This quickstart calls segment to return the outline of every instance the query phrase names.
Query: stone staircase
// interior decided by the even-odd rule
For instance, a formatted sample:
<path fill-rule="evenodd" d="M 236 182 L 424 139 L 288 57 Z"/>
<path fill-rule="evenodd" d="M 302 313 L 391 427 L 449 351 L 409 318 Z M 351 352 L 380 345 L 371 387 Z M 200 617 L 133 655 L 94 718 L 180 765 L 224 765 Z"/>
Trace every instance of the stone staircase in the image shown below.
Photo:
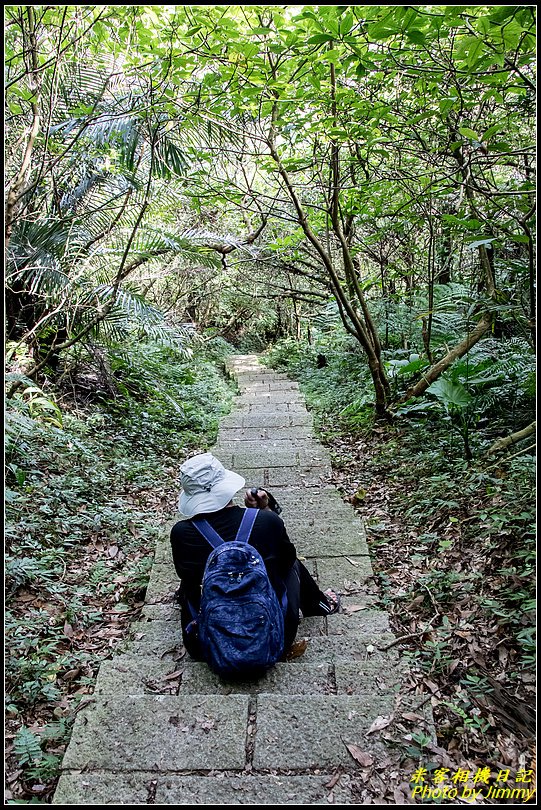
<path fill-rule="evenodd" d="M 244 476 L 247 487 L 259 485 L 269 488 L 283 508 L 282 516 L 298 554 L 323 589 L 330 586 L 342 593 L 342 614 L 302 619 L 296 639 L 307 641 L 305 652 L 277 666 L 258 682 L 234 684 L 222 682 L 206 665 L 189 659 L 182 645 L 179 614 L 172 597 L 178 584 L 170 555 L 168 530 L 158 545 L 141 621 L 135 624 L 125 650 L 101 665 L 92 702 L 78 713 L 53 804 L 363 804 L 362 770 L 346 746 L 356 746 L 367 758 L 384 764 L 390 752 L 404 743 L 405 726 L 401 716 L 422 702 L 401 692 L 403 669 L 388 625 L 387 614 L 374 608 L 367 584 L 373 574 L 361 522 L 328 481 L 332 470 L 326 449 L 313 438 L 312 425 L 296 383 L 260 365 L 256 356 L 233 356 L 229 370 L 237 379 L 240 391 L 236 410 L 222 421 L 218 441 L 212 451 L 226 466 Z M 430 718 L 420 711 L 419 728 L 430 729 Z M 371 730 L 378 717 L 382 730 Z M 243 490 L 236 501 L 243 505 Z"/>

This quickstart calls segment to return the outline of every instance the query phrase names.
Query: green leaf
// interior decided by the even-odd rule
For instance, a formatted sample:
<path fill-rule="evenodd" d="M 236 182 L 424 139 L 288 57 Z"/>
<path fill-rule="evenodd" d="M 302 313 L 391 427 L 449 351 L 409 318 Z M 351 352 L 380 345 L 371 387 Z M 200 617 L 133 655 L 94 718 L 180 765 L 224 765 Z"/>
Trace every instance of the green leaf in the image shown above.
<path fill-rule="evenodd" d="M 490 140 L 491 137 L 499 132 L 502 128 L 500 124 L 497 124 L 490 127 L 483 133 L 482 137 L 482 141 L 486 142 Z"/>
<path fill-rule="evenodd" d="M 473 130 L 467 127 L 458 127 L 459 133 L 465 137 L 470 138 L 468 139 L 479 141 L 480 139 L 477 133 Z"/>
<path fill-rule="evenodd" d="M 307 40 L 307 44 L 320 44 L 333 41 L 333 37 L 327 34 L 316 34 L 311 37 Z"/>
<path fill-rule="evenodd" d="M 339 32 L 341 36 L 343 36 L 349 33 L 353 25 L 354 19 L 353 13 L 349 12 L 343 17 L 340 23 L 339 28 Z"/>
<path fill-rule="evenodd" d="M 439 105 L 440 111 L 444 116 L 452 109 L 455 104 L 457 100 L 456 98 L 446 98 L 448 99 L 443 99 L 439 101 Z"/>
<path fill-rule="evenodd" d="M 441 378 L 432 383 L 427 392 L 433 394 L 447 408 L 454 407 L 462 409 L 468 406 L 472 399 L 470 395 L 462 384 L 457 382 L 453 382 L 443 378 Z"/>
<path fill-rule="evenodd" d="M 479 247 L 483 245 L 491 245 L 492 242 L 495 241 L 495 237 L 491 238 L 486 238 L 477 240 L 472 242 L 468 244 L 468 249 L 473 249 Z"/>
<path fill-rule="evenodd" d="M 406 33 L 407 38 L 416 44 L 424 45 L 426 39 L 425 35 L 421 30 L 415 29 L 407 29 L 405 33 Z"/>
<path fill-rule="evenodd" d="M 387 39 L 397 33 L 397 28 L 390 28 L 381 24 L 376 24 L 378 25 L 368 26 L 367 32 L 370 38 L 376 41 L 383 40 Z"/>

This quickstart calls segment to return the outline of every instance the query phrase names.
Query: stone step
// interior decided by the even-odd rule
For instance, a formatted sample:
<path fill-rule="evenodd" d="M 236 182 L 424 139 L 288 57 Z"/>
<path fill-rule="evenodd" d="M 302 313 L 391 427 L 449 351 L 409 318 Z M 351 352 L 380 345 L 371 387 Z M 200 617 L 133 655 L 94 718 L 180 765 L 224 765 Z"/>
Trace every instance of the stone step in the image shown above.
<path fill-rule="evenodd" d="M 246 732 L 249 710 L 249 695 L 187 695 L 183 696 L 161 695 L 144 695 L 124 696 L 115 694 L 111 696 L 96 696 L 95 700 L 77 714 L 70 744 L 64 758 L 63 768 L 92 770 L 103 768 L 121 771 L 144 770 L 173 771 L 199 769 L 243 769 L 246 761 Z"/>
<path fill-rule="evenodd" d="M 295 405 L 305 407 L 305 401 L 299 391 L 290 389 L 286 390 L 260 391 L 253 391 L 249 389 L 245 389 L 242 394 L 238 395 L 235 400 L 235 407 L 241 409 L 250 406 L 254 406 L 260 410 L 272 409 L 275 405 L 282 404 Z"/>
<path fill-rule="evenodd" d="M 180 607 L 174 600 L 166 602 L 154 602 L 148 603 L 143 607 L 141 617 L 143 621 L 158 619 L 165 621 L 173 621 L 180 622 Z M 353 611 L 356 611 L 357 607 L 361 609 L 372 609 L 376 608 L 376 597 L 364 594 L 365 588 L 359 583 L 349 581 L 345 592 L 354 594 L 347 599 L 343 598 L 343 602 Z M 333 622 L 333 626 L 341 621 L 340 614 L 334 616 Z M 308 619 L 303 619 L 304 623 L 308 622 Z M 311 562 L 306 560 L 305 564 Z M 357 590 L 355 594 L 355 587 Z"/>
<path fill-rule="evenodd" d="M 247 447 L 243 444 L 227 451 L 219 442 L 215 449 L 216 453 L 223 465 L 229 469 L 236 470 L 247 468 L 263 468 L 274 467 L 278 476 L 282 471 L 277 468 L 295 468 L 300 475 L 305 470 L 327 467 L 330 469 L 330 462 L 328 454 L 321 446 L 316 450 L 317 444 L 313 448 L 275 447 L 263 442 L 257 444 L 255 443 Z"/>
<path fill-rule="evenodd" d="M 237 427 L 225 428 L 221 428 L 219 434 L 218 444 L 222 444 L 225 442 L 233 442 L 248 443 L 260 441 L 264 441 L 273 444 L 279 447 L 281 442 L 291 441 L 295 444 L 305 444 L 309 446 L 313 444 L 320 447 L 319 443 L 313 441 L 313 431 L 308 425 L 297 425 L 296 426 L 276 427 L 264 427 L 242 428 Z"/>
<path fill-rule="evenodd" d="M 239 401 L 237 406 L 239 416 L 254 414 L 255 415 L 278 415 L 290 413 L 291 414 L 301 414 L 303 415 L 307 413 L 305 404 L 299 400 L 282 402 L 260 402 L 254 399 L 247 402 Z"/>
<path fill-rule="evenodd" d="M 352 743 L 377 756 L 385 754 L 385 744 L 380 733 L 366 734 L 378 717 L 390 718 L 412 706 L 412 699 L 389 692 L 385 694 L 343 695 L 286 695 L 263 693 L 253 696 L 248 694 L 136 695 L 99 695 L 79 712 L 74 725 L 71 742 L 64 758 L 63 767 L 67 770 L 92 770 L 113 768 L 117 771 L 156 771 L 173 774 L 184 771 L 243 771 L 248 764 L 260 771 L 283 770 L 297 772 L 307 769 L 351 767 L 351 757 L 346 746 Z"/>
<path fill-rule="evenodd" d="M 331 473 L 330 463 L 298 465 L 294 467 L 278 467 L 266 466 L 263 462 L 259 465 L 254 458 L 252 467 L 236 467 L 235 471 L 245 479 L 247 488 L 260 484 L 267 488 L 278 488 L 293 485 L 297 487 L 320 487 L 322 483 L 328 479 Z"/>
<path fill-rule="evenodd" d="M 322 590 L 331 587 L 343 595 L 355 595 L 366 591 L 366 582 L 374 576 L 370 559 L 367 555 L 352 554 L 347 556 L 329 554 L 329 548 L 325 548 L 322 554 L 309 555 L 300 553 L 300 544 L 298 544 L 298 555 L 317 582 Z M 173 602 L 174 594 L 179 584 L 172 563 L 169 564 L 170 546 L 165 542 L 157 547 L 155 561 L 148 584 L 145 601 L 150 604 Z M 329 542 L 323 538 L 321 545 L 330 546 Z M 305 540 L 304 549 L 309 549 L 309 541 Z M 315 545 L 318 538 L 314 535 L 311 539 Z M 354 535 L 353 539 L 356 544 L 360 541 Z"/>
<path fill-rule="evenodd" d="M 229 416 L 224 417 L 221 421 L 221 427 L 228 429 L 231 428 L 237 429 L 250 428 L 262 428 L 269 429 L 283 427 L 310 426 L 314 423 L 311 415 L 305 410 L 288 412 L 286 411 L 278 412 L 272 411 L 264 413 L 250 412 L 236 412 Z"/>
<path fill-rule="evenodd" d="M 242 390 L 247 393 L 257 392 L 260 393 L 266 393 L 274 391 L 284 392 L 285 391 L 299 392 L 300 388 L 297 382 L 290 380 L 277 380 L 273 377 L 269 377 L 264 379 L 266 381 L 248 382 L 241 382 L 239 387 L 242 386 Z"/>
<path fill-rule="evenodd" d="M 333 663 L 340 661 L 353 662 L 373 660 L 389 660 L 388 654 L 379 650 L 395 641 L 393 635 L 389 632 L 386 614 L 368 609 L 353 613 L 349 616 L 311 617 L 301 620 L 297 634 L 297 640 L 306 639 L 308 643 L 305 652 L 301 657 L 293 659 L 289 664 L 302 663 L 319 664 L 324 662 Z M 166 655 L 171 659 L 177 660 L 181 658 L 184 651 L 180 624 L 176 625 L 170 621 L 156 619 L 144 622 L 135 622 L 132 628 L 132 638 L 123 642 L 124 651 L 141 656 L 150 656 L 157 659 L 164 659 Z"/>
<path fill-rule="evenodd" d="M 260 451 L 271 464 L 270 458 L 276 455 L 276 466 L 291 466 L 299 462 L 299 459 L 310 461 L 312 458 L 329 460 L 329 456 L 325 449 L 318 443 L 295 435 L 296 428 L 291 428 L 291 436 L 279 439 L 273 438 L 265 438 L 261 436 L 248 440 L 232 439 L 226 435 L 220 436 L 212 451 L 221 461 L 223 456 L 228 457 L 232 455 L 235 459 L 238 455 L 252 457 Z M 233 465 L 240 463 L 236 460 Z"/>
<path fill-rule="evenodd" d="M 149 804 L 176 805 L 269 805 L 273 806 L 307 804 L 319 805 L 338 804 L 360 804 L 365 803 L 358 788 L 358 781 L 348 773 L 341 773 L 336 782 L 336 775 L 332 769 L 318 769 L 318 775 L 264 774 L 256 775 L 250 772 L 229 774 L 183 775 L 169 774 L 163 775 L 154 771 L 137 771 L 118 774 L 107 770 L 87 772 L 83 775 L 67 773 L 61 775 L 53 804 L 90 804 L 96 805 L 113 803 L 123 805 Z"/>
<path fill-rule="evenodd" d="M 166 660 L 126 652 L 102 663 L 94 690 L 96 695 L 118 695 L 130 696 L 142 694 L 269 694 L 295 695 L 328 694 L 360 695 L 385 694 L 396 689 L 399 684 L 396 666 L 389 671 L 382 667 L 381 657 L 376 660 L 372 658 L 360 663 L 304 663 L 301 658 L 296 662 L 279 663 L 256 681 L 229 682 L 214 674 L 204 662 L 195 662 L 186 655 L 178 660 Z"/>

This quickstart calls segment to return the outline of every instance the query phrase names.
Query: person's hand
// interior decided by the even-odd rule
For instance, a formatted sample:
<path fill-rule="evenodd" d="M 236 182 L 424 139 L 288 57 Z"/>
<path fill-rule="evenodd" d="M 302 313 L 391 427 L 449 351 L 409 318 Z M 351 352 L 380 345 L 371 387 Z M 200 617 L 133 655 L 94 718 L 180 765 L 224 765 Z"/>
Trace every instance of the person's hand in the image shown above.
<path fill-rule="evenodd" d="M 244 501 L 246 506 L 252 508 L 269 509 L 269 502 L 268 495 L 265 490 L 257 489 L 257 494 L 252 494 L 252 490 L 246 490 Z"/>

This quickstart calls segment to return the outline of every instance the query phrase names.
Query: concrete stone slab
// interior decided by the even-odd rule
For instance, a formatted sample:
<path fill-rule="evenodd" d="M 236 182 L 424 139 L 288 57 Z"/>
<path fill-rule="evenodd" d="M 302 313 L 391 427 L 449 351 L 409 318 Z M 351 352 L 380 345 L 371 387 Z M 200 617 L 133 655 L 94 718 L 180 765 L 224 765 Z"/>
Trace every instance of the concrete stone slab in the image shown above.
<path fill-rule="evenodd" d="M 295 425 L 291 427 L 284 427 L 271 429 L 267 429 L 268 438 L 277 441 L 283 441 L 288 440 L 298 444 L 304 442 L 307 447 L 311 447 L 313 445 L 317 446 L 318 450 L 323 446 L 313 439 L 311 426 Z"/>
<path fill-rule="evenodd" d="M 258 446 L 252 445 L 247 446 L 243 444 L 232 450 L 227 450 L 218 444 L 215 454 L 226 467 L 233 470 L 250 468 L 273 467 L 298 467 L 300 475 L 304 469 L 312 469 L 316 467 L 326 467 L 330 472 L 330 461 L 328 455 L 322 448 L 315 450 L 296 448 L 291 445 L 283 447 L 277 447 L 262 441 Z"/>
<path fill-rule="evenodd" d="M 245 744 L 248 713 L 248 697 L 240 695 L 196 696 L 145 695 L 121 697 L 98 698 L 78 713 L 73 730 L 71 741 L 63 761 L 63 769 L 95 769 L 104 768 L 122 771 L 144 770 L 173 771 L 193 769 L 242 769 L 245 764 Z"/>
<path fill-rule="evenodd" d="M 248 369 L 241 373 L 236 373 L 235 375 L 240 386 L 255 382 L 278 381 L 290 382 L 290 378 L 283 372 L 279 372 L 266 368 L 260 366 L 260 367 L 248 370 Z"/>
<path fill-rule="evenodd" d="M 317 577 L 320 587 L 326 583 L 326 587 L 333 587 L 343 594 L 347 594 L 360 589 L 366 591 L 365 584 L 366 580 L 374 575 L 369 556 L 352 555 L 350 556 L 332 557 L 328 556 L 317 558 L 316 563 Z"/>
<path fill-rule="evenodd" d="M 174 571 L 173 561 L 169 536 L 169 532 L 167 532 L 167 536 L 164 536 L 158 539 L 155 549 L 154 564 L 164 568 L 168 566 L 170 571 Z"/>
<path fill-rule="evenodd" d="M 280 413 L 272 412 L 264 414 L 260 413 L 245 413 L 237 411 L 221 420 L 221 427 L 226 428 L 264 428 L 269 429 L 281 427 L 307 426 L 311 426 L 313 421 L 311 416 L 306 411 L 297 413 L 289 413 L 285 410 Z"/>
<path fill-rule="evenodd" d="M 313 775 L 255 774 L 247 775 L 205 777 L 193 776 L 172 776 L 165 780 L 159 780 L 154 802 L 164 804 L 209 804 L 217 806 L 230 804 L 247 805 L 270 805 L 274 806 L 308 804 L 319 805 L 360 803 L 355 797 L 349 774 L 342 774 L 333 789 L 327 787 L 333 775 L 329 772 L 325 774 Z"/>
<path fill-rule="evenodd" d="M 249 404 L 251 403 L 243 404 L 242 402 L 238 404 L 239 412 L 243 412 L 247 414 L 259 415 L 263 416 L 266 414 L 274 415 L 275 414 L 286 414 L 291 410 L 291 406 L 287 402 L 281 403 L 275 403 L 269 404 L 265 403 Z M 298 406 L 297 411 L 305 410 L 304 406 Z"/>
<path fill-rule="evenodd" d="M 308 637 L 308 644 L 303 655 L 290 661 L 292 665 L 299 663 L 309 664 L 326 662 L 331 664 L 359 662 L 364 663 L 371 661 L 379 662 L 381 666 L 393 667 L 398 657 L 395 647 L 383 652 L 378 649 L 379 646 L 384 647 L 394 641 L 395 637 L 389 633 L 380 633 L 374 631 L 361 635 L 331 634 L 327 636 L 318 636 Z M 335 617 L 330 616 L 327 620 L 329 627 Z M 300 631 L 296 638 L 302 638 Z"/>
<path fill-rule="evenodd" d="M 188 655 L 177 661 L 158 659 L 154 656 L 144 656 L 128 652 L 103 662 L 95 686 L 95 694 L 109 696 L 115 695 L 124 696 L 147 694 L 224 694 L 256 694 L 267 693 L 290 694 L 330 694 L 334 688 L 334 676 L 327 663 L 316 664 L 296 664 L 293 668 L 290 662 L 279 663 L 261 678 L 251 681 L 228 682 L 215 675 L 205 663 L 193 661 Z"/>
<path fill-rule="evenodd" d="M 128 639 L 128 650 L 149 656 L 158 657 L 168 654 L 178 656 L 183 649 L 181 626 L 165 620 L 137 621 L 130 628 L 130 639 Z"/>
<path fill-rule="evenodd" d="M 220 443 L 227 442 L 233 442 L 256 441 L 260 440 L 264 441 L 268 439 L 266 428 L 247 428 L 237 427 L 225 428 L 221 427 L 218 436 L 218 440 Z M 311 431 L 307 430 L 307 434 L 310 435 Z"/>
<path fill-rule="evenodd" d="M 269 391 L 300 391 L 299 383 L 289 380 L 285 380 L 281 379 L 277 380 L 267 375 L 262 382 L 255 381 L 242 383 L 243 390 L 247 392 L 261 392 L 265 393 Z"/>
<path fill-rule="evenodd" d="M 327 618 L 324 616 L 312 616 L 301 618 L 297 633 L 297 637 L 302 637 L 323 636 L 327 635 Z"/>
<path fill-rule="evenodd" d="M 291 484 L 284 488 L 276 487 L 273 493 L 286 512 L 296 515 L 301 515 L 304 520 L 311 519 L 313 526 L 327 515 L 333 523 L 339 520 L 355 520 L 359 524 L 359 520 L 350 506 L 344 502 L 336 489 L 325 481 L 319 487 L 308 490 L 304 487 Z"/>
<path fill-rule="evenodd" d="M 327 663 L 299 664 L 292 666 L 290 662 L 279 663 L 265 674 L 265 676 L 255 681 L 237 682 L 228 682 L 219 678 L 203 662 L 185 662 L 183 666 L 179 666 L 183 671 L 179 694 L 248 694 L 255 695 L 273 693 L 294 695 L 305 694 L 330 694 L 334 688 L 334 677 Z"/>
<path fill-rule="evenodd" d="M 290 525 L 290 520 L 284 519 L 288 534 L 300 554 L 306 557 L 339 557 L 344 555 L 353 556 L 358 556 L 368 551 L 365 539 L 357 528 L 353 530 L 330 525 L 322 526 L 317 530 L 296 525 Z M 367 576 L 371 575 L 370 563 L 367 556 L 366 566 Z"/>
<path fill-rule="evenodd" d="M 342 609 L 346 611 L 354 611 L 350 613 L 346 612 L 342 613 L 334 614 L 328 618 L 328 631 L 329 635 L 361 635 L 377 633 L 389 633 L 391 632 L 387 613 L 380 610 L 373 610 L 363 607 L 359 599 L 351 598 L 342 598 Z"/>
<path fill-rule="evenodd" d="M 245 413 L 247 416 L 252 414 L 266 416 L 264 415 L 280 414 L 284 413 L 294 415 L 294 414 L 303 416 L 308 414 L 305 405 L 300 402 L 272 403 L 267 404 L 258 402 L 251 403 L 239 404 L 239 413 Z"/>
<path fill-rule="evenodd" d="M 389 696 L 370 695 L 365 697 L 356 695 L 296 696 L 293 702 L 289 696 L 262 695 L 258 697 L 257 714 L 257 731 L 253 764 L 256 769 L 290 768 L 295 769 L 320 767 L 324 768 L 351 765 L 351 756 L 346 747 L 346 743 L 357 744 L 364 750 L 384 751 L 379 733 L 367 738 L 366 733 L 377 716 L 391 714 L 393 705 Z"/>
<path fill-rule="evenodd" d="M 150 604 L 155 603 L 167 603 L 173 601 L 175 592 L 179 585 L 179 581 L 173 566 L 168 564 L 155 564 L 152 569 L 146 591 L 145 602 Z"/>
<path fill-rule="evenodd" d="M 143 607 L 141 614 L 142 620 L 157 620 L 177 622 L 180 623 L 180 606 L 175 602 L 164 603 L 148 604 Z"/>
<path fill-rule="evenodd" d="M 139 771 L 119 774 L 104 770 L 90 772 L 65 772 L 61 777 L 52 803 L 63 805 L 135 805 L 139 804 L 186 805 L 269 805 L 274 806 L 308 804 L 319 805 L 338 804 L 363 804 L 352 784 L 354 780 L 351 774 L 342 773 L 332 789 L 327 786 L 335 774 L 329 771 L 313 775 L 218 773 L 203 775 L 164 775 L 149 771 Z"/>
<path fill-rule="evenodd" d="M 100 695 L 112 695 L 116 694 L 122 696 L 146 694 L 176 694 L 181 680 L 181 675 L 175 678 L 168 677 L 182 670 L 182 665 L 170 659 L 165 660 L 150 656 L 135 655 L 131 653 L 126 653 L 102 662 L 95 685 L 94 693 Z"/>
<path fill-rule="evenodd" d="M 233 454 L 234 458 L 238 453 L 255 455 L 259 449 L 269 455 L 274 452 L 278 454 L 288 455 L 294 458 L 302 458 L 309 461 L 314 458 L 329 460 L 326 453 L 318 443 L 312 442 L 305 438 L 297 438 L 293 436 L 287 439 L 270 439 L 262 437 L 248 440 L 230 439 L 226 437 L 220 437 L 212 450 L 213 454 L 219 457 L 221 453 Z"/>
<path fill-rule="evenodd" d="M 108 770 L 103 770 L 95 772 L 66 772 L 61 775 L 51 804 L 71 806 L 76 805 L 90 805 L 94 806 L 114 804 L 131 806 L 148 804 L 155 791 L 156 772 L 132 772 L 115 773 Z"/>
<path fill-rule="evenodd" d="M 364 662 L 352 663 L 340 662 L 335 664 L 334 675 L 338 694 L 394 694 L 399 690 L 405 671 L 405 664 L 396 661 L 392 667 L 382 667 L 380 658 L 376 660 L 370 659 Z"/>
<path fill-rule="evenodd" d="M 282 487 L 292 484 L 308 487 L 318 486 L 330 476 L 330 466 L 321 465 L 310 468 L 306 466 L 290 467 L 254 467 L 250 468 L 244 467 L 235 469 L 236 472 L 245 478 L 247 486 L 251 487 L 260 484 L 267 487 Z"/>
<path fill-rule="evenodd" d="M 321 444 L 313 439 L 313 430 L 307 425 L 288 426 L 283 427 L 224 427 L 220 429 L 218 437 L 218 443 L 222 444 L 230 442 L 250 443 L 260 441 L 271 443 L 276 443 L 279 448 L 281 442 L 290 441 L 296 444 L 304 442 L 309 446 L 315 445 L 319 448 Z"/>
<path fill-rule="evenodd" d="M 284 390 L 281 388 L 270 391 L 254 391 L 250 389 L 245 389 L 241 395 L 235 401 L 235 406 L 242 407 L 246 405 L 272 405 L 284 403 L 295 403 L 305 408 L 304 399 L 298 390 Z"/>

